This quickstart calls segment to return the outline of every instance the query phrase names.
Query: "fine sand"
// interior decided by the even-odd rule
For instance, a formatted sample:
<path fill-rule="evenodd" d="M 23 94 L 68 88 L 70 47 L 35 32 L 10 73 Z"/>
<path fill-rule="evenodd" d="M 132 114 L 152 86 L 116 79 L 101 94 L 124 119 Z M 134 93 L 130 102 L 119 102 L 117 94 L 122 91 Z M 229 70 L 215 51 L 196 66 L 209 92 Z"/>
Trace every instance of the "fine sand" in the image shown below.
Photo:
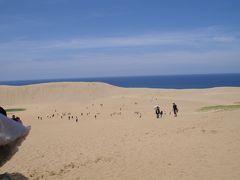
<path fill-rule="evenodd" d="M 240 109 L 224 111 L 198 111 L 202 106 L 227 105 L 240 102 L 240 88 L 219 88 L 184 90 L 119 88 L 102 83 L 52 83 L 45 84 L 16 87 L 10 86 L 0 86 L 0 105 L 6 108 L 26 108 L 26 110 L 13 113 L 22 118 L 24 124 L 32 126 L 31 132 L 14 157 L 0 169 L 0 174 L 7 173 L 11 174 L 16 173 L 20 177 L 32 179 L 81 180 L 95 179 L 102 180 L 185 180 L 240 180 Z M 162 118 L 157 119 L 154 113 L 154 105 L 159 105 L 164 114 Z M 178 117 L 174 117 L 171 111 L 173 102 L 177 103 L 179 110 Z"/>

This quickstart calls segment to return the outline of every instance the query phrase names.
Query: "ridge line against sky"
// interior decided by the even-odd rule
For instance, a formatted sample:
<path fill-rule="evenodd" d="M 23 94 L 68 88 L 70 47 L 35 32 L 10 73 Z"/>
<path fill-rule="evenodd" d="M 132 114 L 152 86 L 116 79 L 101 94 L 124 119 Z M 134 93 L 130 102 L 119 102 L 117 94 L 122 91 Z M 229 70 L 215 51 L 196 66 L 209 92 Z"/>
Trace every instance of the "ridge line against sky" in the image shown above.
<path fill-rule="evenodd" d="M 108 0 L 102 2 L 95 0 L 88 1 L 80 0 L 51 0 L 33 1 L 27 0 L 19 1 L 15 0 L 11 1 L 0 0 L 0 61 L 2 69 L 1 80 L 59 78 L 110 76 L 125 76 L 161 74 L 193 74 L 216 73 L 240 73 L 240 2 L 233 0 L 204 0 L 200 2 L 188 0 L 179 1 L 175 0 L 126 1 Z M 17 74 L 12 73 L 12 69 L 16 69 Z"/>

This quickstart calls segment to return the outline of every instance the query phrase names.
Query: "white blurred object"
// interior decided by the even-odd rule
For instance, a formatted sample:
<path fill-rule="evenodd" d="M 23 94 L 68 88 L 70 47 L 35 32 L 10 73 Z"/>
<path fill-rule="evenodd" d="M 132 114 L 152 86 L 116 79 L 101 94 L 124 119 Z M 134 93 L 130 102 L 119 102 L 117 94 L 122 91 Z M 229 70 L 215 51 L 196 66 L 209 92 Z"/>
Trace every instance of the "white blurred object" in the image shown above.
<path fill-rule="evenodd" d="M 6 163 L 18 150 L 18 148 L 29 133 L 31 128 L 30 126 L 24 126 L 22 123 L 18 122 L 15 121 L 1 114 L 0 115 L 0 167 Z"/>

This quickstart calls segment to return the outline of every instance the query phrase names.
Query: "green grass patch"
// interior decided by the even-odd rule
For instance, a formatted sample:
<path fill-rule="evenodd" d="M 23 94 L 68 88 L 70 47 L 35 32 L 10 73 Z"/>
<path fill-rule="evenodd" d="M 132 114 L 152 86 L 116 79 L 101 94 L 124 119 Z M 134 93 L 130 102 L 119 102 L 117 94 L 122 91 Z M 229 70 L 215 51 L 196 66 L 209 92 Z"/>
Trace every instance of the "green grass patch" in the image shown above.
<path fill-rule="evenodd" d="M 222 105 L 210 106 L 206 106 L 201 108 L 200 111 L 228 111 L 233 110 L 240 109 L 240 104 L 236 104 L 232 105 Z"/>
<path fill-rule="evenodd" d="M 27 109 L 23 108 L 12 108 L 10 109 L 6 109 L 6 112 L 12 112 L 25 111 Z"/>

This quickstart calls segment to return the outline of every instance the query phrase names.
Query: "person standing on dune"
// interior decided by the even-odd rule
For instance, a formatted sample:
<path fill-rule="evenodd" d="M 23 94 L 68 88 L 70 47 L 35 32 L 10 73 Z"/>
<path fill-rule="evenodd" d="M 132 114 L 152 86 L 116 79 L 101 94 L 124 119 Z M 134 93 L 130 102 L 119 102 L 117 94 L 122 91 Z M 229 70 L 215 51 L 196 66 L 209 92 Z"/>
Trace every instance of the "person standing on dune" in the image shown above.
<path fill-rule="evenodd" d="M 173 104 L 173 108 L 174 116 L 177 117 L 178 109 L 176 104 L 174 102 Z"/>
<path fill-rule="evenodd" d="M 155 112 L 158 119 L 160 114 L 160 110 L 159 106 L 157 106 Z"/>

